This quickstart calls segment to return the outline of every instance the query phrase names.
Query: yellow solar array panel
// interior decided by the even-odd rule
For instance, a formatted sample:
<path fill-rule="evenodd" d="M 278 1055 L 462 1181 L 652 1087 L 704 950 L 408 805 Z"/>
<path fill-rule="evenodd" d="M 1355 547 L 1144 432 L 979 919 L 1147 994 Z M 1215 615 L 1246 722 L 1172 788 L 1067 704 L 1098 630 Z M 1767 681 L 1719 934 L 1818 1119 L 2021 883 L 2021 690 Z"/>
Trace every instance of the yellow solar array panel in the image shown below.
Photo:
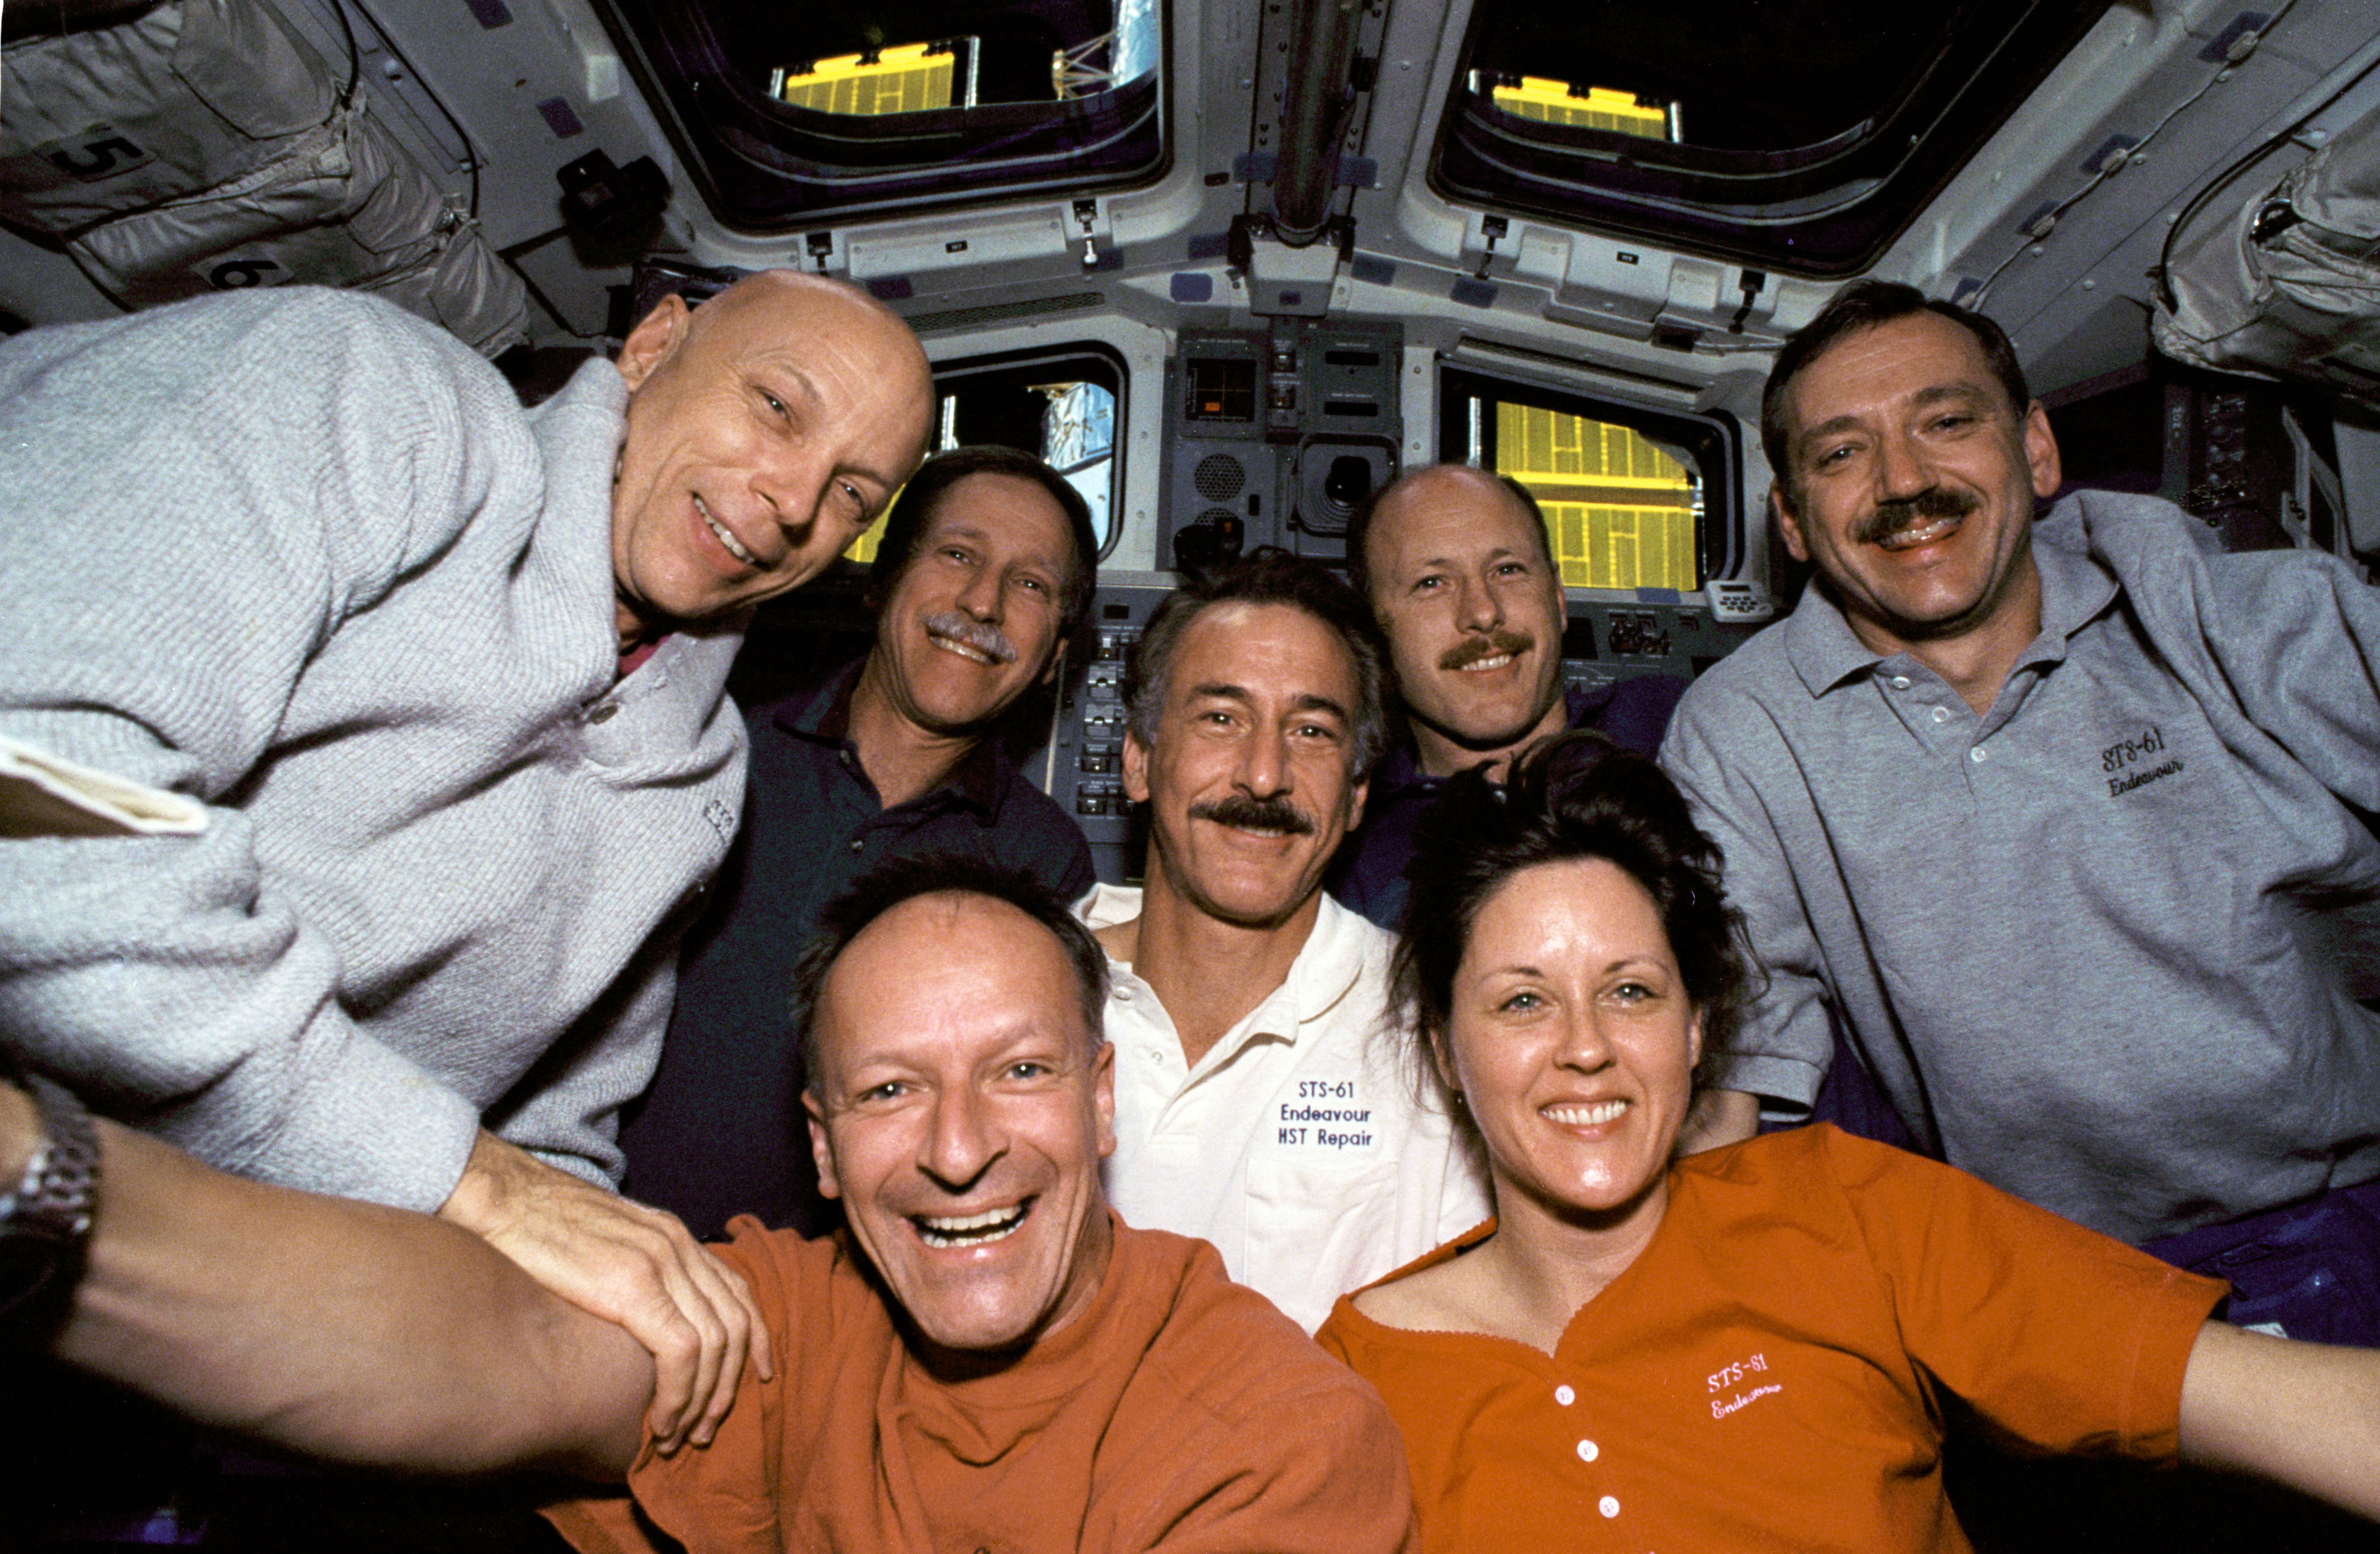
<path fill-rule="evenodd" d="M 1629 427 L 1507 401 L 1497 407 L 1497 467 L 1536 493 L 1545 513 L 1553 552 L 1566 587 L 1621 588 L 1656 587 L 1690 590 L 1699 588 L 1694 479 L 1684 466 Z"/>
<path fill-rule="evenodd" d="M 928 43 L 885 48 L 874 55 L 850 55 L 818 61 L 806 74 L 783 76 L 778 86 L 778 94 L 784 103 L 818 111 L 854 115 L 876 115 L 944 108 L 952 105 L 955 56 L 946 50 L 929 55 Z"/>
<path fill-rule="evenodd" d="M 1662 107 L 1641 105 L 1632 93 L 1598 87 L 1590 88 L 1584 95 L 1574 94 L 1568 82 L 1525 76 L 1519 87 L 1496 86 L 1491 94 L 1496 106 L 1523 117 L 1658 140 L 1668 139 L 1668 119 Z"/>

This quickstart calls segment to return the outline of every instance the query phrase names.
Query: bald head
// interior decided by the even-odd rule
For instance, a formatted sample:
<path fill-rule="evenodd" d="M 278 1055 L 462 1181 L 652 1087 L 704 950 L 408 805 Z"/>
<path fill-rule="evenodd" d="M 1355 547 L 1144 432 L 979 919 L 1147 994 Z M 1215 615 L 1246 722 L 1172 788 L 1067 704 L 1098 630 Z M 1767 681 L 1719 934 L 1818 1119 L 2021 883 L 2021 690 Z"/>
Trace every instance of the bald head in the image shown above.
<path fill-rule="evenodd" d="M 929 385 L 931 371 L 923 349 L 900 316 L 865 290 L 840 280 L 782 268 L 752 273 L 687 310 L 691 339 L 699 339 L 710 331 L 743 329 L 767 331 L 774 329 L 843 325 L 879 332 L 870 348 L 881 352 L 879 364 L 886 372 L 911 372 Z"/>
<path fill-rule="evenodd" d="M 631 393 L 613 508 L 613 555 L 624 641 L 688 621 L 721 617 L 808 581 L 858 536 L 922 457 L 934 404 L 930 368 L 915 336 L 891 310 L 845 284 L 784 270 L 753 274 L 691 310 L 680 297 L 666 297 L 626 338 L 617 366 Z"/>
<path fill-rule="evenodd" d="M 1549 537 L 1533 497 L 1507 478 L 1469 466 L 1439 465 L 1411 471 L 1382 492 L 1350 535 L 1350 553 L 1371 607 L 1386 637 L 1423 771 L 1439 777 L 1484 761 L 1497 769 L 1527 743 L 1559 729 L 1567 712 L 1561 698 L 1560 648 L 1566 616 L 1560 577 L 1551 557 Z"/>
<path fill-rule="evenodd" d="M 1411 467 L 1376 493 L 1351 526 L 1347 544 L 1352 581 L 1370 598 L 1376 534 L 1395 535 L 1401 516 L 1416 511 L 1449 510 L 1470 514 L 1491 514 L 1505 508 L 1533 527 L 1549 571 L 1553 566 L 1542 516 L 1533 495 L 1509 477 L 1467 465 L 1441 464 Z"/>

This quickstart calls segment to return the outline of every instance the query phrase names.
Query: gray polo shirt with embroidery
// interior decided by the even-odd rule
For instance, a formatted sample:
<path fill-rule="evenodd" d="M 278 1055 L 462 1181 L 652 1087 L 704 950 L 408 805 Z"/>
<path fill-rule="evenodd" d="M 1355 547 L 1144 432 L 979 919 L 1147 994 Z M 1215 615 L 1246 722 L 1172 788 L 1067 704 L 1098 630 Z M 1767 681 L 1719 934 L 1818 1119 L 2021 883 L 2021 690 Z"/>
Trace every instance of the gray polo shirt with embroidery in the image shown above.
<path fill-rule="evenodd" d="M 2130 1242 L 2227 1220 L 2380 1174 L 2380 1016 L 2357 1001 L 2380 991 L 2380 848 L 2355 811 L 2380 807 L 2380 595 L 2333 559 L 2298 552 L 2223 555 L 2203 526 L 2154 498 L 2086 492 L 2065 498 L 2034 528 L 2045 622 L 1985 717 L 1907 654 L 1877 659 L 1820 591 L 1699 680 L 1680 706 L 1661 755 L 1725 851 L 1727 881 L 1770 979 L 1718 1074 L 1719 1083 L 1799 1107 L 1812 1099 L 1829 1057 L 1831 1004 L 1921 1144 L 1995 1184 Z"/>

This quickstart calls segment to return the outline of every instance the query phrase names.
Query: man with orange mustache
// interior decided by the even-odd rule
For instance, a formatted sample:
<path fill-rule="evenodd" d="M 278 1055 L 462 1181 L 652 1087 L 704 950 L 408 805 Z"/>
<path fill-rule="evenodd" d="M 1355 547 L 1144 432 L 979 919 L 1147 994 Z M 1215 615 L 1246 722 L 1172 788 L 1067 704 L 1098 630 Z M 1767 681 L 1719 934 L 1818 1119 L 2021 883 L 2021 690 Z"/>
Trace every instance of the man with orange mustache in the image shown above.
<path fill-rule="evenodd" d="M 1792 1114 L 1813 1102 L 1840 1023 L 1921 1148 L 2083 1224 L 2235 1281 L 2231 1317 L 2332 1342 L 2380 1343 L 2380 846 L 2368 824 L 2380 797 L 2380 596 L 2331 557 L 2299 552 L 2220 553 L 2204 526 L 2150 498 L 2082 491 L 2034 515 L 2061 484 L 2058 446 L 1998 325 L 1904 286 L 1864 282 L 1840 293 L 1781 353 L 1765 393 L 1763 429 L 1784 541 L 1818 577 L 1794 613 L 1706 674 L 1684 699 L 1662 756 L 1717 837 L 1769 983 L 1718 1074 L 1729 1130 L 1749 1132 L 1756 1096 Z"/>
<path fill-rule="evenodd" d="M 1380 656 L 1360 599 L 1320 565 L 1268 550 L 1176 591 L 1151 618 L 1126 676 L 1125 792 L 1147 808 L 1149 841 L 1145 891 L 1100 886 L 1080 909 L 1115 964 L 1105 1025 L 1116 1053 L 1117 1147 L 1106 1172 L 1110 1196 L 1127 1220 L 1212 1241 L 1233 1277 L 1262 1292 L 1310 1331 L 1339 1295 L 1484 1218 L 1487 1201 L 1475 1160 L 1459 1146 L 1444 1111 L 1422 1103 L 1386 1037 L 1389 936 L 1321 892 L 1322 869 L 1364 807 L 1366 776 L 1385 741 Z"/>
<path fill-rule="evenodd" d="M 966 854 L 1023 869 L 1069 901 L 1091 886 L 1094 872 L 1081 830 L 1014 767 L 994 730 L 1026 693 L 1050 682 L 1096 588 L 1096 538 L 1085 498 L 1040 459 L 1015 449 L 985 445 L 937 454 L 911 478 L 887 521 L 868 588 L 878 616 L 871 652 L 803 690 L 746 715 L 752 763 L 740 831 L 702 917 L 688 934 L 670 1028 L 654 1082 L 622 1130 L 628 1194 L 678 1214 L 698 1239 L 716 1239 L 737 1213 L 820 1234 L 838 1218 L 819 1193 L 794 1075 L 800 1065 L 783 991 L 821 908 L 858 877 L 892 858 L 930 851 Z"/>
<path fill-rule="evenodd" d="M 1591 690 L 1565 691 L 1560 649 L 1566 619 L 1561 580 L 1536 499 L 1516 480 L 1475 467 L 1441 464 L 1411 470 L 1381 491 L 1352 523 L 1347 541 L 1352 577 L 1387 639 L 1412 741 L 1390 751 L 1375 773 L 1365 819 L 1333 866 L 1328 887 L 1339 900 L 1386 929 L 1396 929 L 1406 892 L 1402 871 L 1414 854 L 1414 826 L 1451 775 L 1484 764 L 1498 776 L 1522 749 L 1565 728 L 1597 728 L 1630 749 L 1652 755 L 1686 682 L 1670 674 L 1630 677 Z"/>

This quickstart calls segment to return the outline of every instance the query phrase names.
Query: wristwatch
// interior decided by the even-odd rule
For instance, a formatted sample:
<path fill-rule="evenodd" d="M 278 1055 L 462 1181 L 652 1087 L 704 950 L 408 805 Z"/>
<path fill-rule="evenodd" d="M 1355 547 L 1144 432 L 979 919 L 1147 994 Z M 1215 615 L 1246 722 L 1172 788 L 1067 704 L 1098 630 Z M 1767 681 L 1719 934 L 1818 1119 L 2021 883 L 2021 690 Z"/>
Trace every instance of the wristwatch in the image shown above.
<path fill-rule="evenodd" d="M 57 1313 L 57 1297 L 71 1287 L 79 1269 L 92 1222 L 99 1178 L 99 1149 L 90 1113 L 71 1093 L 42 1076 L 0 1071 L 0 1078 L 12 1078 L 32 1097 L 45 1134 L 27 1162 L 20 1178 L 0 1196 L 0 1323 L 11 1327 Z"/>

